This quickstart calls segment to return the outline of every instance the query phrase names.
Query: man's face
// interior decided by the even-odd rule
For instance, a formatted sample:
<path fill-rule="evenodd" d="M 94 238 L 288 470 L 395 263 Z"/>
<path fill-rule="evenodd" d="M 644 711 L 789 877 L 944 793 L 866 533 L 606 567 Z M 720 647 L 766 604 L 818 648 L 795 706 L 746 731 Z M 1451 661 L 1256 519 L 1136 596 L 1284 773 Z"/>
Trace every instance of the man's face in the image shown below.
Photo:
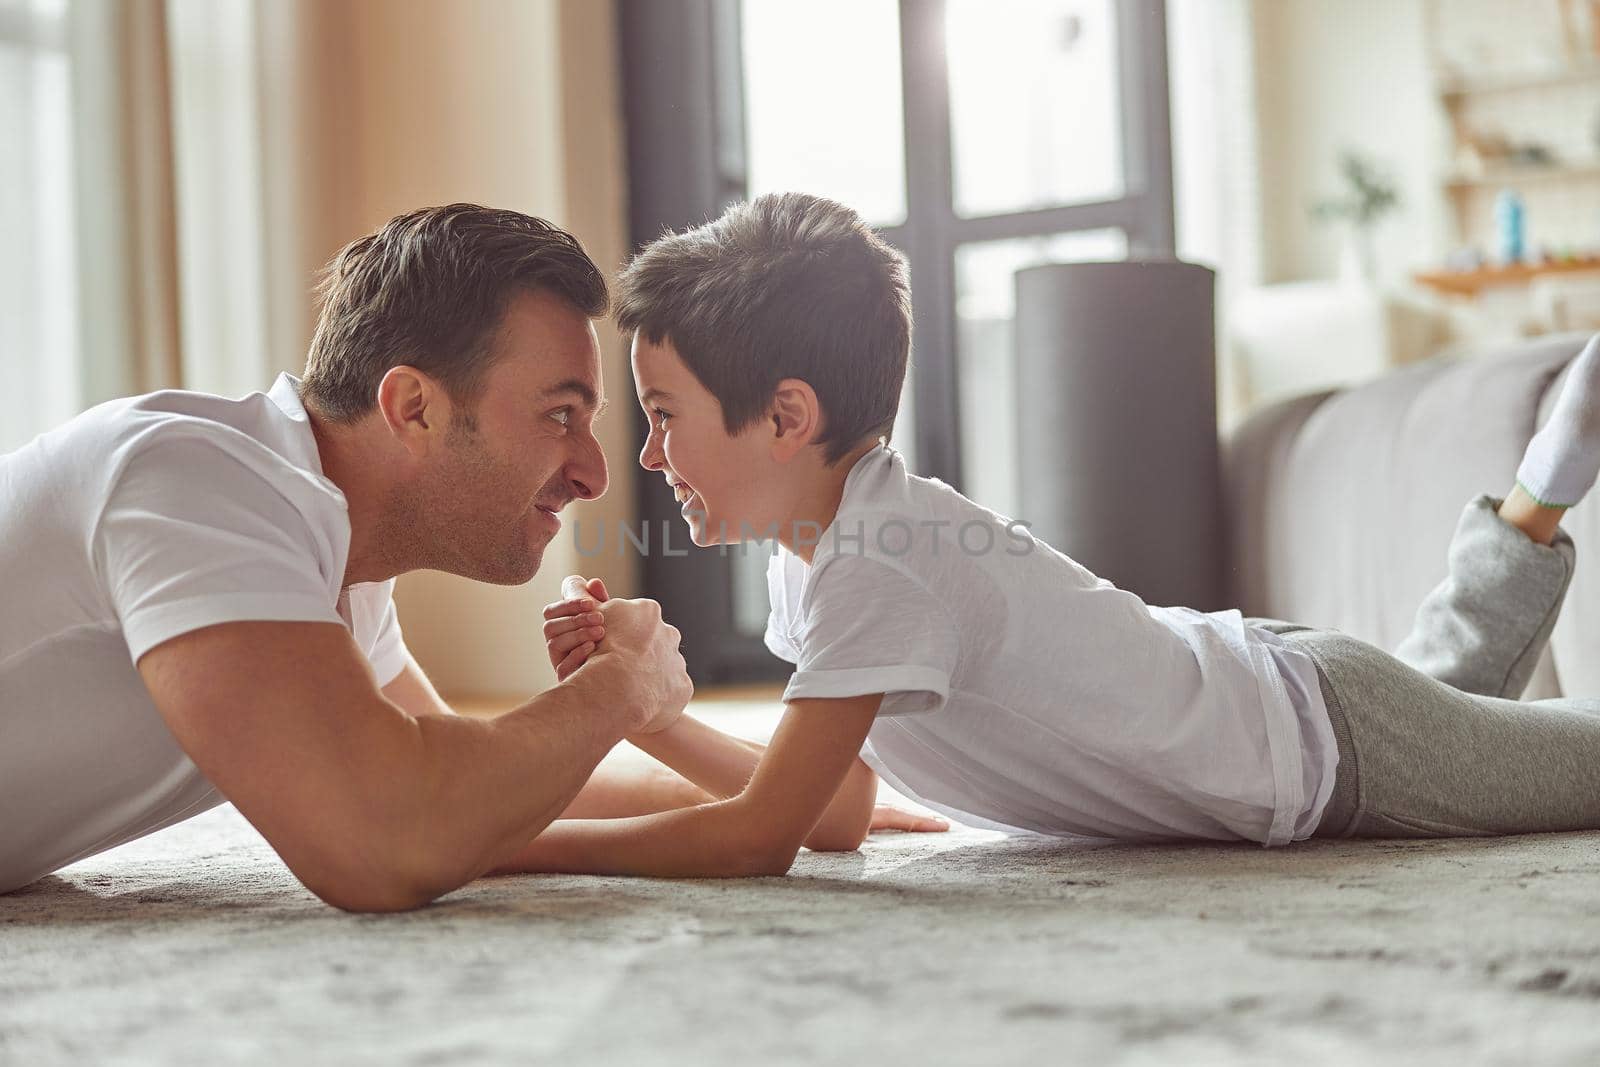
<path fill-rule="evenodd" d="M 772 461 L 766 424 L 760 420 L 731 437 L 726 431 L 720 403 L 683 362 L 667 338 L 659 345 L 636 333 L 632 351 L 632 364 L 638 398 L 648 418 L 650 430 L 639 459 L 644 469 L 662 474 L 678 499 L 696 545 L 739 542 L 744 526 L 760 532 L 781 519 L 785 470 Z"/>
<path fill-rule="evenodd" d="M 556 513 L 573 499 L 591 499 L 603 493 L 607 484 L 606 462 L 592 428 L 603 402 L 598 343 L 590 321 L 553 294 L 534 292 L 514 296 L 492 345 L 493 361 L 474 406 L 454 410 L 443 453 L 427 478 L 429 484 L 412 513 L 428 524 L 431 544 L 445 557 L 436 567 L 481 581 L 509 585 L 525 583 L 538 571 L 544 550 L 562 526 Z"/>

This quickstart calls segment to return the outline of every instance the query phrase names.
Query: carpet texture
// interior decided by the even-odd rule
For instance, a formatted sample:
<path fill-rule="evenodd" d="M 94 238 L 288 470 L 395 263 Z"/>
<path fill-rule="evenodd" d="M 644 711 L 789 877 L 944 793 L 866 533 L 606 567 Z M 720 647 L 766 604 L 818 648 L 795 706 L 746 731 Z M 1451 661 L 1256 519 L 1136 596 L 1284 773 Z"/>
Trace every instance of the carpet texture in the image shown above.
<path fill-rule="evenodd" d="M 1314 843 L 1269 852 L 1253 846 L 1143 846 L 1065 843 L 960 829 L 947 835 L 880 835 L 857 855 L 802 854 L 790 878 L 702 883 L 528 876 L 483 880 L 413 914 L 355 917 L 324 907 L 299 886 L 241 816 L 228 806 L 0 898 L 0 1061 L 8 1064 L 309 1063 L 365 1064 L 614 1063 L 888 1063 L 1597 1064 L 1600 1053 L 1600 834 L 1436 842 Z"/>

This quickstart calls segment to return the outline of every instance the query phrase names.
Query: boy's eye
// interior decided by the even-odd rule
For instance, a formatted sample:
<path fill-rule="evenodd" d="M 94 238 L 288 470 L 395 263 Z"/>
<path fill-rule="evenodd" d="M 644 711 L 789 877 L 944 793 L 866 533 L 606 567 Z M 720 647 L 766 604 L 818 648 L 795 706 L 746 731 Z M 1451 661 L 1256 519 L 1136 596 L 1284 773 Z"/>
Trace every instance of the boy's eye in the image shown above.
<path fill-rule="evenodd" d="M 657 408 L 652 411 L 656 418 L 657 426 L 664 430 L 667 422 L 671 415 L 667 411 Z"/>

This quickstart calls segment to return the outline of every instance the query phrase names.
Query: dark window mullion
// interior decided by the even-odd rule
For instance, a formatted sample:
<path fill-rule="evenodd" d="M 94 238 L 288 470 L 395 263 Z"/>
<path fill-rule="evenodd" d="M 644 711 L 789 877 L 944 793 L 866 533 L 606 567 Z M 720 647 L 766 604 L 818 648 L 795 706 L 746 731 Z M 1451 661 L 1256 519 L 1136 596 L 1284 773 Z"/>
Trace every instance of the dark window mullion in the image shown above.
<path fill-rule="evenodd" d="M 918 472 L 941 479 L 954 486 L 961 486 L 959 389 L 955 349 L 952 156 L 943 0 L 901 0 L 900 15 L 907 191 L 906 252 L 910 262 L 913 292 L 915 438 Z"/>
<path fill-rule="evenodd" d="M 711 42 L 712 81 L 715 101 L 713 116 L 717 176 L 720 182 L 719 195 L 724 204 L 747 198 L 748 172 L 743 81 L 742 16 L 739 0 L 713 0 L 708 19 Z"/>
<path fill-rule="evenodd" d="M 1121 0 L 1115 6 L 1118 31 L 1118 67 L 1123 104 L 1121 125 L 1125 182 L 1128 193 L 1139 202 L 1138 224 L 1130 229 L 1130 257 L 1169 257 L 1174 254 L 1173 195 L 1166 45 L 1166 0 Z"/>

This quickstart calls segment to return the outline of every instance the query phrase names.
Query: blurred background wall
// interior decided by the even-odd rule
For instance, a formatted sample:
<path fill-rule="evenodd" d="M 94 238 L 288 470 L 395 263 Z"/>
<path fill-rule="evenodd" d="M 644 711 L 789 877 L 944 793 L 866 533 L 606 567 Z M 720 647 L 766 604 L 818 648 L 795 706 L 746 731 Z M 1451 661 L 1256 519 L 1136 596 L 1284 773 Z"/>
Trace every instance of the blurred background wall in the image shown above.
<path fill-rule="evenodd" d="M 1019 486 L 1013 274 L 1034 263 L 1176 255 L 1217 269 L 1218 406 L 1224 428 L 1281 396 L 1369 378 L 1421 357 L 1491 350 L 1496 339 L 1600 324 L 1600 0 L 619 0 L 0 0 L 0 452 L 107 398 L 169 386 L 242 394 L 301 366 L 315 314 L 315 274 L 342 245 L 406 209 L 470 199 L 544 215 L 574 232 L 607 271 L 662 227 L 692 225 L 739 196 L 797 187 L 850 202 L 911 256 L 918 318 L 912 376 L 896 437 L 913 466 L 1013 514 Z M 569 570 L 601 575 L 616 593 L 661 595 L 698 647 L 715 680 L 773 676 L 758 637 L 765 610 L 759 561 L 690 559 L 674 580 L 657 559 L 612 552 L 584 558 L 566 536 L 529 587 L 496 590 L 429 573 L 404 576 L 398 594 L 409 643 L 448 695 L 525 694 L 550 680 L 538 639 L 539 610 Z M 671 514 L 661 486 L 634 477 L 637 429 L 621 340 L 602 328 L 613 413 L 602 423 L 613 489 L 573 513 L 588 530 Z M 1506 200 L 1519 205 L 1520 251 L 1506 252 Z"/>

